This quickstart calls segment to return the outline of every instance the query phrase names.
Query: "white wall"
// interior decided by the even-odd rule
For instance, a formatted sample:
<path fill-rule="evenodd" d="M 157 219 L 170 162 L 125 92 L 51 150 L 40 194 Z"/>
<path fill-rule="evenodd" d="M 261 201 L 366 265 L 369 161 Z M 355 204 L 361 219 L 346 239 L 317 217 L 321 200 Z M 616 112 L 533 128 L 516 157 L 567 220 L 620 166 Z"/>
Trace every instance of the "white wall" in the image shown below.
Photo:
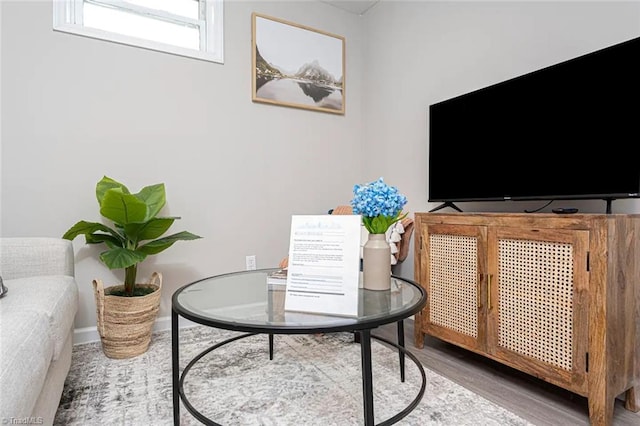
<path fill-rule="evenodd" d="M 364 104 L 365 127 L 364 134 L 365 177 L 384 175 L 386 180 L 400 188 L 409 200 L 407 208 L 410 212 L 427 211 L 438 204 L 427 202 L 428 127 L 427 112 L 430 104 L 554 64 L 620 42 L 640 36 L 640 2 L 510 1 L 489 2 L 471 1 L 398 1 L 382 0 L 365 14 L 366 42 L 364 85 L 366 100 Z M 519 211 L 540 208 L 546 202 L 495 202 L 491 203 L 458 203 L 464 211 Z M 613 213 L 640 213 L 640 200 L 614 200 Z M 579 207 L 582 212 L 605 213 L 604 201 L 573 201 L 570 206 Z M 413 277 L 413 251 L 397 271 L 400 275 Z M 557 201 L 543 211 L 566 204 Z M 451 167 L 451 178 L 455 179 L 455 167 Z M 596 163 L 584 167 L 597 167 Z"/>
<path fill-rule="evenodd" d="M 383 177 L 407 196 L 410 214 L 436 207 L 427 203 L 427 107 L 433 103 L 640 35 L 640 2 L 446 2 L 381 0 L 361 18 L 319 2 L 226 1 L 225 64 L 220 65 L 53 32 L 50 2 L 3 2 L 1 18 L 2 62 L 2 195 L 2 236 L 59 236 L 78 219 L 100 220 L 93 190 L 103 173 L 125 182 L 135 190 L 149 183 L 166 182 L 169 204 L 166 213 L 183 217 L 171 230 L 188 230 L 206 237 L 194 242 L 181 242 L 140 266 L 142 277 L 157 269 L 165 275 L 165 289 L 160 315 L 168 315 L 172 290 L 203 276 L 243 269 L 245 255 L 256 253 L 259 267 L 274 266 L 287 252 L 290 214 L 323 214 L 328 208 L 350 201 L 352 185 Z M 347 96 L 345 117 L 250 102 L 250 15 L 254 10 L 347 37 Z M 81 288 L 81 308 L 75 327 L 95 325 L 95 307 L 90 282 L 97 277 L 112 285 L 122 279 L 95 260 L 100 249 L 85 246 L 82 239 L 75 240 L 78 282 Z M 462 203 L 466 211 L 520 210 L 538 207 L 544 203 Z M 639 200 L 618 200 L 613 204 L 614 213 L 640 213 Z M 575 202 L 583 211 L 604 212 L 603 202 Z M 413 252 L 396 272 L 413 278 Z"/>
<path fill-rule="evenodd" d="M 100 221 L 94 186 L 104 174 L 121 181 L 135 191 L 148 184 L 166 183 L 168 204 L 163 214 L 181 216 L 170 231 L 187 230 L 205 237 L 200 240 L 177 243 L 168 250 L 142 263 L 139 268 L 139 277 L 147 279 L 154 270 L 165 276 L 160 316 L 170 315 L 170 298 L 175 289 L 201 277 L 245 269 L 245 255 L 257 255 L 257 267 L 275 267 L 288 250 L 291 214 L 320 214 L 351 199 L 353 185 L 361 178 L 362 128 L 362 26 L 360 17 L 320 2 L 265 2 L 227 1 L 225 5 L 225 65 L 207 62 L 52 31 L 52 2 L 48 1 L 2 1 L 2 195 L 2 236 L 60 236 L 78 220 Z M 256 11 L 346 37 L 346 112 L 345 116 L 255 103 L 251 102 L 251 13 Z M 95 326 L 95 305 L 91 281 L 99 277 L 107 285 L 123 282 L 123 271 L 111 272 L 96 259 L 103 247 L 89 247 L 81 236 L 75 240 L 77 280 L 81 291 L 81 304 L 75 327 Z"/>

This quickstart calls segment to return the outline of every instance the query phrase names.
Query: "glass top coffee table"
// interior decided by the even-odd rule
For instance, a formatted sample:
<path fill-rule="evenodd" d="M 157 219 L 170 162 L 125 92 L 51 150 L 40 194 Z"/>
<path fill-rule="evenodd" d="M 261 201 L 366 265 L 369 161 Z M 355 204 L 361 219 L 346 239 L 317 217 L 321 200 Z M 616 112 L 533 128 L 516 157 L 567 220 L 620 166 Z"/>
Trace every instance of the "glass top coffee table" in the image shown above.
<path fill-rule="evenodd" d="M 405 356 L 409 357 L 418 368 L 422 378 L 421 387 L 415 399 L 404 409 L 378 425 L 391 425 L 408 415 L 418 405 L 425 391 L 426 379 L 424 370 L 419 360 L 404 347 L 404 333 L 403 320 L 420 311 L 426 304 L 426 293 L 419 285 L 409 280 L 391 276 L 391 289 L 387 291 L 373 291 L 359 288 L 358 317 L 344 317 L 320 314 L 284 311 L 285 287 L 269 289 L 266 276 L 277 269 L 262 269 L 232 273 L 205 278 L 182 287 L 175 292 L 172 298 L 172 353 L 173 409 L 174 425 L 180 425 L 180 400 L 192 415 L 204 424 L 220 425 L 205 416 L 187 400 L 184 390 L 184 381 L 191 367 L 207 354 L 220 347 L 240 339 L 258 334 L 268 334 L 269 348 L 269 358 L 273 360 L 273 336 L 277 334 L 310 334 L 340 332 L 353 332 L 361 346 L 364 422 L 366 426 L 374 426 L 373 387 L 371 353 L 371 338 L 378 340 L 398 349 L 401 381 L 404 382 Z M 207 348 L 192 359 L 180 374 L 179 349 L 179 316 L 200 324 L 221 329 L 245 332 Z M 372 330 L 382 325 L 396 322 L 398 339 L 397 343 L 371 334 Z"/>

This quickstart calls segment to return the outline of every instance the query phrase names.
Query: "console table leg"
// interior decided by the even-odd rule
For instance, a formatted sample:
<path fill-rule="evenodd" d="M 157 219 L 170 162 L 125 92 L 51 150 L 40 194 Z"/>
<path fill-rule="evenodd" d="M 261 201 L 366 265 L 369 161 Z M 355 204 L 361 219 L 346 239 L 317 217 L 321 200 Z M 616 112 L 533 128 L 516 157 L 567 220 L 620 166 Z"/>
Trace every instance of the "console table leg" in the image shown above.
<path fill-rule="evenodd" d="M 180 426 L 180 407 L 179 384 L 179 332 L 178 315 L 172 308 L 172 387 L 173 413 L 173 422 L 174 426 Z"/>
<path fill-rule="evenodd" d="M 422 314 L 419 312 L 414 315 L 414 346 L 418 349 L 424 349 L 424 335 L 422 323 Z"/>
<path fill-rule="evenodd" d="M 269 359 L 272 360 L 273 360 L 273 354 L 274 342 L 274 338 L 273 334 L 270 333 L 268 336 L 269 340 Z"/>
<path fill-rule="evenodd" d="M 404 348 L 405 346 L 404 337 L 404 333 L 403 320 L 397 321 L 397 333 L 398 345 Z M 405 383 L 405 355 L 403 351 L 399 350 L 399 360 L 400 370 L 401 382 Z"/>
<path fill-rule="evenodd" d="M 604 395 L 592 398 L 589 394 L 588 400 L 590 424 L 593 426 L 611 426 L 613 423 L 613 417 L 615 398 L 606 398 Z"/>
<path fill-rule="evenodd" d="M 632 387 L 626 391 L 625 406 L 626 409 L 631 411 L 636 412 L 640 411 L 640 394 L 635 387 Z"/>
<path fill-rule="evenodd" d="M 364 420 L 366 426 L 374 426 L 374 418 L 373 395 L 372 386 L 373 388 L 371 349 L 371 334 L 370 330 L 363 330 L 358 332 L 360 338 L 362 370 L 363 392 Z"/>

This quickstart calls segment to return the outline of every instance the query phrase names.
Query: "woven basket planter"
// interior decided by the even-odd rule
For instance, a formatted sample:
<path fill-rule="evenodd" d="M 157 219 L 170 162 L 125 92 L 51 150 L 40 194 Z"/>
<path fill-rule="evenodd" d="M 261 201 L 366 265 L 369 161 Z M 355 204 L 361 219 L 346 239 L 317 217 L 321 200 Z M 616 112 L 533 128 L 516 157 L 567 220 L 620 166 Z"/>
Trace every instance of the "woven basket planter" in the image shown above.
<path fill-rule="evenodd" d="M 150 343 L 153 326 L 159 310 L 161 296 L 162 276 L 158 273 L 153 273 L 150 282 L 146 284 L 136 284 L 137 287 L 152 288 L 156 290 L 144 296 L 128 297 L 111 295 L 112 292 L 123 289 L 125 285 L 118 285 L 105 288 L 101 280 L 93 280 L 94 291 L 97 309 L 97 326 L 101 339 L 103 351 L 107 357 L 121 359 L 134 357 L 146 352 Z"/>

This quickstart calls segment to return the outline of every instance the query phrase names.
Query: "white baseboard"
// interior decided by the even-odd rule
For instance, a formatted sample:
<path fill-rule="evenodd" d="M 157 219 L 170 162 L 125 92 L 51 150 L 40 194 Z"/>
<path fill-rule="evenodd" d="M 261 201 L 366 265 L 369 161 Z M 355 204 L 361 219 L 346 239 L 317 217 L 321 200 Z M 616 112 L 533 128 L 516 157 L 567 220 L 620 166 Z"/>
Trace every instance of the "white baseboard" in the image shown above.
<path fill-rule="evenodd" d="M 76 329 L 74 329 L 73 340 L 74 345 L 96 342 L 100 341 L 100 337 L 96 326 L 91 327 L 87 327 Z M 171 316 L 158 317 L 154 323 L 153 332 L 171 330 Z M 179 316 L 179 326 L 181 329 L 196 326 L 198 324 Z"/>

